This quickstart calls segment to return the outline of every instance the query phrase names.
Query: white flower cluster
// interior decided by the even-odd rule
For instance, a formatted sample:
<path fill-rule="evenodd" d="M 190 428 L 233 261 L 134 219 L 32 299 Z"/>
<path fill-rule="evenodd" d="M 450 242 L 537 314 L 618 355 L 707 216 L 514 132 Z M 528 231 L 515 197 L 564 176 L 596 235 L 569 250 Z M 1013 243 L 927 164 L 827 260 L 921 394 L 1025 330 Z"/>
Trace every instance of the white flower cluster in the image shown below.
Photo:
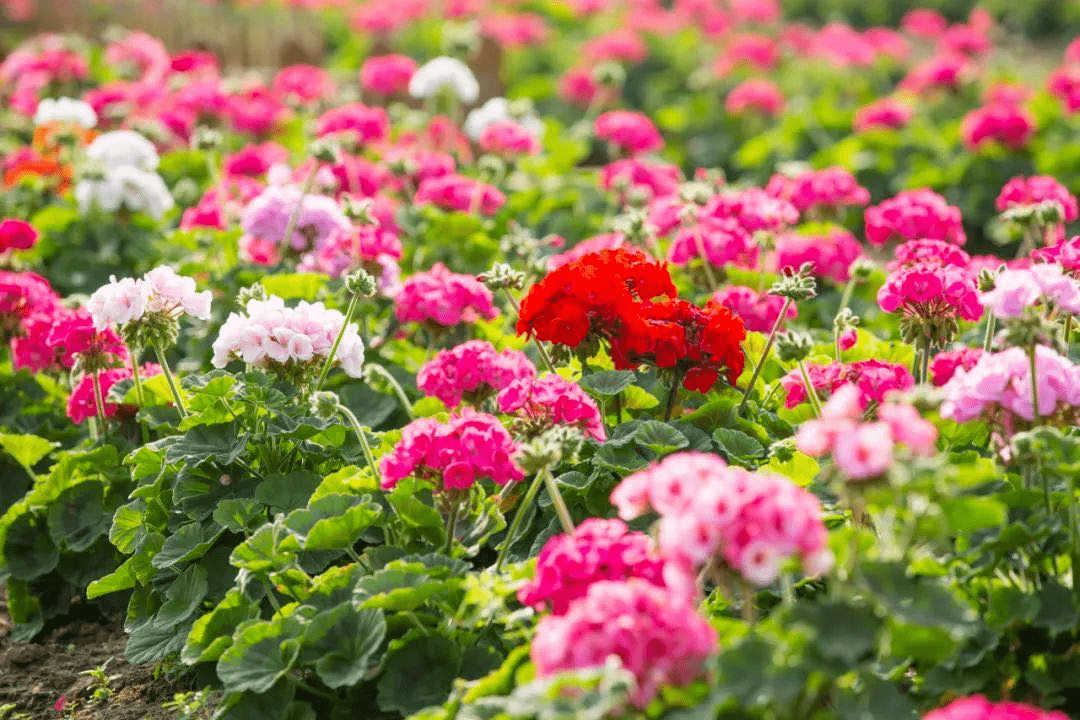
<path fill-rule="evenodd" d="M 450 88 L 463 103 L 470 104 L 476 101 L 479 95 L 479 84 L 473 72 L 459 59 L 446 56 L 441 56 L 431 60 L 416 70 L 410 81 L 408 91 L 413 97 L 424 98 L 436 96 L 445 88 Z"/>
<path fill-rule="evenodd" d="M 286 307 L 281 297 L 271 296 L 265 300 L 250 299 L 246 306 L 246 314 L 231 313 L 222 327 L 219 336 L 213 345 L 213 365 L 221 369 L 231 360 L 238 358 L 257 367 L 263 367 L 272 362 L 283 364 L 293 361 L 302 364 L 324 361 L 345 321 L 345 316 L 340 312 L 326 308 L 321 302 L 313 303 L 302 301 L 294 308 Z M 345 330 L 334 360 L 350 377 L 361 378 L 365 347 L 354 325 L 349 324 Z"/>
<path fill-rule="evenodd" d="M 160 266 L 145 274 L 142 279 L 126 278 L 119 280 L 112 276 L 110 283 L 100 288 L 91 295 L 86 305 L 96 329 L 101 332 L 110 326 L 121 326 L 149 315 L 167 316 L 174 319 L 185 314 L 204 320 L 210 319 L 211 291 L 196 292 L 195 279 L 179 275 L 168 266 Z"/>
<path fill-rule="evenodd" d="M 152 143 L 135 131 L 122 130 L 102 134 L 86 148 L 87 157 L 97 166 L 98 174 L 88 175 L 76 185 L 74 192 L 80 211 L 84 214 L 94 207 L 113 213 L 123 207 L 132 212 L 141 212 L 159 220 L 174 204 L 173 198 L 161 177 L 156 173 L 159 157 Z"/>
<path fill-rule="evenodd" d="M 40 101 L 36 110 L 33 121 L 38 126 L 53 122 L 74 123 L 90 130 L 97 125 L 98 119 L 94 110 L 87 102 L 65 97 L 55 99 L 47 98 Z"/>
<path fill-rule="evenodd" d="M 495 123 L 512 122 L 518 123 L 537 139 L 542 139 L 545 128 L 543 123 L 538 116 L 531 112 L 519 113 L 515 114 L 513 104 L 504 97 L 496 97 L 488 100 L 481 106 L 469 112 L 462 126 L 466 134 L 475 141 L 478 141 L 487 127 Z"/>

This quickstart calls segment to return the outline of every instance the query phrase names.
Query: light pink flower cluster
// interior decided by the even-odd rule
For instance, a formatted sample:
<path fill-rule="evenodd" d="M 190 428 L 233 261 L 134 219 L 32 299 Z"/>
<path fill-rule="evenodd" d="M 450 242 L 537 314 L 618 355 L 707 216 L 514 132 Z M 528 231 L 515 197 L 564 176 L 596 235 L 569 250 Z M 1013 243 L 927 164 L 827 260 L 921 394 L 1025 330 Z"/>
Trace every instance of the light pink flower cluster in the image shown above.
<path fill-rule="evenodd" d="M 395 233 L 379 225 L 351 226 L 348 230 L 334 229 L 322 247 L 306 254 L 296 268 L 302 272 L 321 272 L 337 279 L 360 266 L 379 278 L 380 289 L 386 296 L 392 296 L 397 289 L 400 270 L 396 261 L 402 256 L 402 244 Z"/>
<path fill-rule="evenodd" d="M 334 230 L 347 230 L 352 226 L 334 198 L 316 194 L 303 194 L 300 188 L 294 185 L 271 185 L 249 203 L 243 212 L 240 223 L 242 229 L 248 236 L 256 238 L 278 247 L 290 248 L 296 251 L 321 248 Z M 290 219 L 299 203 L 300 208 L 296 215 L 290 238 L 285 238 Z"/>
<path fill-rule="evenodd" d="M 654 541 L 646 534 L 632 531 L 619 519 L 588 518 L 569 535 L 557 535 L 548 540 L 538 555 L 533 578 L 519 589 L 517 596 L 521 603 L 538 611 L 548 610 L 555 615 L 565 615 L 573 602 L 585 596 L 589 587 L 598 581 L 619 581 L 637 578 L 660 587 L 670 586 L 665 577 L 677 572 L 676 585 L 681 590 L 687 583 L 677 582 L 686 578 L 675 566 L 667 567 Z M 693 593 L 693 582 L 691 578 L 688 590 Z"/>
<path fill-rule="evenodd" d="M 827 531 L 822 521 L 820 503 L 813 494 L 780 475 L 766 472 L 751 472 L 739 467 L 728 466 L 717 456 L 697 451 L 672 454 L 655 465 L 627 476 L 612 492 L 611 500 L 624 520 L 629 520 L 651 511 L 659 514 L 658 543 L 664 556 L 696 568 L 717 557 L 754 585 L 766 586 L 778 578 L 783 558 L 799 555 L 806 573 L 817 576 L 831 569 L 833 558 L 827 542 Z"/>
<path fill-rule="evenodd" d="M 509 348 L 498 352 L 490 342 L 479 340 L 471 340 L 460 344 L 451 349 L 441 350 L 434 357 L 422 366 L 417 375 L 417 387 L 426 395 L 435 397 L 452 409 L 464 401 L 475 406 L 518 379 L 536 377 L 536 368 L 524 353 Z"/>
<path fill-rule="evenodd" d="M 924 715 L 922 720 L 1068 720 L 1068 716 L 1059 711 L 1046 711 L 1031 705 L 1009 701 L 992 702 L 980 695 L 957 698 L 945 706 L 931 711 Z"/>
<path fill-rule="evenodd" d="M 329 73 L 321 67 L 303 64 L 283 67 L 274 77 L 271 88 L 273 93 L 282 101 L 297 105 L 328 99 L 336 93 L 335 83 Z"/>
<path fill-rule="evenodd" d="M 1035 264 L 1028 268 L 1006 269 L 996 276 L 994 289 L 980 294 L 979 300 L 995 317 L 1003 319 L 1021 317 L 1026 308 L 1040 303 L 1044 306 L 1052 305 L 1059 311 L 1075 315 L 1080 313 L 1080 286 L 1074 278 L 1065 273 L 1059 264 Z"/>
<path fill-rule="evenodd" d="M 683 685 L 692 681 L 702 673 L 706 659 L 717 647 L 716 631 L 685 599 L 643 580 L 632 579 L 624 582 L 602 581 L 592 583 L 584 596 L 573 603 L 565 614 L 544 616 L 538 623 L 530 654 L 539 677 L 570 670 L 602 667 L 613 654 L 635 678 L 636 686 L 631 695 L 631 702 L 641 709 L 647 706 L 663 684 Z"/>
<path fill-rule="evenodd" d="M 863 206 L 870 202 L 870 192 L 860 185 L 852 174 L 843 167 L 835 166 L 819 170 L 813 170 L 794 176 L 775 174 L 766 185 L 766 192 L 774 196 L 788 200 L 802 213 L 817 209 L 836 209 L 848 206 Z"/>
<path fill-rule="evenodd" d="M 777 197 L 766 190 L 754 187 L 738 190 L 723 190 L 711 198 L 698 212 L 698 218 L 735 218 L 748 233 L 763 231 L 777 232 L 798 222 L 800 211 L 789 200 Z"/>
<path fill-rule="evenodd" d="M 897 246 L 894 253 L 894 259 L 886 265 L 887 270 L 891 271 L 904 267 L 924 263 L 968 268 L 971 262 L 971 258 L 969 254 L 957 246 L 941 240 L 919 239 L 905 242 Z"/>
<path fill-rule="evenodd" d="M 955 374 L 960 369 L 969 370 L 973 368 L 983 353 L 982 348 L 974 348 L 966 347 L 953 351 L 945 351 L 937 353 L 930 362 L 929 368 L 932 384 L 937 387 L 945 385 Z"/>
<path fill-rule="evenodd" d="M 450 272 L 442 263 L 438 263 L 429 271 L 414 274 L 404 281 L 401 291 L 395 299 L 397 319 L 402 322 L 434 323 L 448 328 L 463 322 L 471 323 L 481 319 L 492 319 L 499 314 L 493 303 L 493 296 L 490 290 L 473 276 Z"/>
<path fill-rule="evenodd" d="M 1031 260 L 1036 263 L 1057 263 L 1066 271 L 1075 277 L 1080 277 L 1080 235 L 1078 235 L 1049 246 L 1035 249 L 1031 255 Z"/>
<path fill-rule="evenodd" d="M 517 122 L 509 121 L 491 123 L 485 127 L 478 141 L 480 148 L 485 152 L 496 154 L 508 158 L 515 158 L 521 156 L 538 154 L 542 149 L 539 140 L 526 128 Z"/>
<path fill-rule="evenodd" d="M 712 298 L 739 316 L 748 331 L 768 333 L 776 322 L 784 305 L 784 298 L 755 290 L 749 287 L 730 285 L 717 290 Z M 798 314 L 797 305 L 790 303 L 786 313 L 786 319 L 795 319 Z"/>
<path fill-rule="evenodd" d="M 603 113 L 595 119 L 594 128 L 597 137 L 610 143 L 623 153 L 631 156 L 646 153 L 663 148 L 664 142 L 658 130 L 649 117 L 639 112 L 620 110 L 614 110 Z"/>
<path fill-rule="evenodd" d="M 415 420 L 403 428 L 400 440 L 380 461 L 383 489 L 392 489 L 401 480 L 411 475 L 435 482 L 437 490 L 454 490 L 467 489 L 480 479 L 487 477 L 500 486 L 524 478 L 524 474 L 511 458 L 517 447 L 509 433 L 496 417 L 466 409 L 460 414 L 453 415 L 444 423 L 432 418 L 422 418 Z"/>
<path fill-rule="evenodd" d="M 881 98 L 862 107 L 856 112 L 853 121 L 853 128 L 856 133 L 864 133 L 874 129 L 897 130 L 906 127 L 914 115 L 911 106 L 898 99 L 890 98 Z"/>
<path fill-rule="evenodd" d="M 914 379 L 906 366 L 877 360 L 865 360 L 847 364 L 836 362 L 826 365 L 808 364 L 806 368 L 812 385 L 819 396 L 833 392 L 838 388 L 849 383 L 858 387 L 862 393 L 860 402 L 865 407 L 871 402 L 882 403 L 889 392 L 908 390 L 914 386 Z M 792 408 L 806 401 L 807 391 L 801 374 L 797 369 L 790 372 L 779 381 L 786 393 L 785 407 Z"/>
<path fill-rule="evenodd" d="M 286 307 L 281 297 L 271 296 L 265 300 L 250 299 L 245 307 L 246 314 L 231 312 L 213 345 L 213 366 L 223 369 L 231 360 L 239 359 L 256 367 L 275 369 L 314 368 L 322 365 L 345 322 L 345 316 L 339 311 L 328 309 L 321 303 L 300 302 L 295 308 Z M 346 326 L 333 361 L 352 377 L 361 377 L 364 357 L 364 345 L 353 323 Z"/>
<path fill-rule="evenodd" d="M 160 266 L 148 272 L 141 279 L 127 278 L 119 280 L 113 277 L 110 283 L 100 288 L 92 294 L 86 304 L 96 329 L 100 331 L 112 326 L 119 327 L 142 319 L 146 316 L 176 319 L 183 315 L 189 315 L 198 319 L 209 320 L 212 294 L 209 290 L 198 292 L 194 278 L 180 276 L 168 266 Z"/>
<path fill-rule="evenodd" d="M 360 70 L 360 83 L 363 90 L 385 97 L 404 94 L 408 88 L 409 82 L 418 66 L 415 60 L 408 56 L 395 54 L 366 58 Z"/>
<path fill-rule="evenodd" d="M 943 387 L 945 399 L 941 407 L 941 416 L 961 423 L 970 421 L 1000 409 L 1029 421 L 1034 420 L 1030 358 L 1026 348 L 1012 347 L 1001 352 L 983 354 L 970 370 L 959 369 Z M 1061 405 L 1072 409 L 1080 405 L 1080 368 L 1047 346 L 1037 345 L 1035 349 L 1035 365 L 1039 413 L 1044 418 L 1053 415 Z M 1006 428 L 1011 428 L 1011 419 L 1007 416 L 1001 419 Z"/>
<path fill-rule="evenodd" d="M 964 245 L 966 240 L 959 208 L 949 205 L 944 197 L 927 188 L 905 191 L 875 206 L 868 207 L 865 212 L 866 238 L 869 243 L 880 246 L 892 240 L 904 241 L 922 239 L 942 240 L 958 245 Z"/>
<path fill-rule="evenodd" d="M 839 227 L 831 227 L 825 233 L 817 234 L 784 233 L 776 239 L 775 250 L 769 266 L 776 271 L 797 270 L 805 263 L 810 263 L 812 267 L 811 272 L 813 276 L 828 279 L 840 284 L 848 282 L 849 276 L 849 268 L 854 261 L 862 256 L 862 249 L 857 239 L 849 232 Z"/>
<path fill-rule="evenodd" d="M 318 137 L 333 135 L 344 134 L 355 143 L 362 145 L 381 140 L 387 136 L 389 131 L 389 122 L 385 109 L 378 107 L 369 107 L 359 103 L 351 103 L 327 110 L 316 121 L 315 132 Z"/>
<path fill-rule="evenodd" d="M 897 444 L 901 444 L 917 455 L 930 455 L 934 453 L 937 434 L 935 426 L 921 416 L 909 402 L 886 402 L 877 407 L 877 421 L 863 422 L 862 392 L 855 385 L 845 384 L 835 390 L 823 407 L 820 418 L 808 420 L 801 425 L 795 437 L 796 447 L 802 452 L 812 457 L 820 457 L 829 454 L 842 473 L 851 480 L 864 481 L 881 476 L 893 463 Z"/>
<path fill-rule="evenodd" d="M 471 213 L 477 213 L 488 216 L 494 215 L 506 203 L 506 196 L 495 187 L 466 176 L 455 174 L 427 178 L 421 182 L 414 197 L 416 204 L 432 204 L 444 210 Z"/>
<path fill-rule="evenodd" d="M 532 430 L 531 434 L 538 434 L 551 427 L 558 425 L 578 428 L 588 437 L 602 443 L 607 438 L 598 406 L 594 399 L 583 391 L 580 386 L 556 374 L 548 374 L 540 378 L 529 376 L 516 379 L 499 392 L 497 399 L 500 410 L 504 413 L 518 415 L 526 421 Z"/>
<path fill-rule="evenodd" d="M 975 150 L 988 142 L 996 142 L 1011 150 L 1023 149 L 1034 135 L 1036 127 L 1035 117 L 1028 110 L 1013 103 L 998 102 L 977 108 L 965 116 L 961 124 L 961 135 L 965 145 L 970 150 Z"/>
<path fill-rule="evenodd" d="M 770 117 L 780 114 L 785 106 L 785 99 L 778 86 L 769 80 L 761 79 L 749 79 L 739 84 L 729 92 L 725 100 L 725 108 L 729 114 L 738 115 L 752 113 Z"/>
<path fill-rule="evenodd" d="M 67 414 L 73 423 L 79 424 L 97 415 L 97 405 L 93 387 L 93 378 L 91 374 L 84 374 L 72 390 L 67 402 Z M 137 409 L 133 406 L 113 404 L 107 401 L 109 392 L 114 384 L 132 377 L 131 367 L 119 367 L 105 370 L 98 373 L 100 389 L 105 402 L 103 415 L 107 418 L 112 418 L 125 413 L 133 413 Z M 161 368 L 157 364 L 147 363 L 140 368 L 140 377 L 144 379 L 161 374 Z"/>

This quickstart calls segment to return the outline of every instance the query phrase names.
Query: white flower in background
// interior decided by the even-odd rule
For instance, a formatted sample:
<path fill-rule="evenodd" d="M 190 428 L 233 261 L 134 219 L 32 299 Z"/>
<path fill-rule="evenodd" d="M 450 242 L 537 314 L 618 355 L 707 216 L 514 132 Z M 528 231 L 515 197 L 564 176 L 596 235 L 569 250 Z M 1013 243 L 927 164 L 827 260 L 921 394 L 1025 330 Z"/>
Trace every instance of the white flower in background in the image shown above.
<path fill-rule="evenodd" d="M 545 128 L 541 119 L 532 112 L 514 113 L 515 104 L 503 97 L 496 97 L 488 100 L 480 107 L 469 112 L 464 123 L 463 128 L 466 134 L 475 141 L 479 140 L 485 129 L 490 125 L 503 122 L 514 122 L 520 125 L 538 139 L 542 138 Z"/>
<path fill-rule="evenodd" d="M 460 60 L 445 55 L 433 59 L 421 66 L 413 75 L 409 84 L 409 92 L 413 97 L 426 98 L 436 96 L 445 88 L 450 88 L 465 105 L 475 102 L 479 95 L 479 84 L 473 72 Z"/>
<path fill-rule="evenodd" d="M 82 101 L 65 97 L 55 99 L 49 98 L 39 101 L 34 118 L 34 123 L 39 126 L 52 122 L 68 122 L 80 125 L 88 129 L 96 127 L 98 119 L 96 113 L 90 105 Z"/>
<path fill-rule="evenodd" d="M 102 134 L 93 140 L 86 148 L 86 156 L 107 168 L 122 166 L 131 166 L 151 171 L 158 167 L 159 157 L 153 143 L 138 133 L 130 130 L 119 130 Z"/>
<path fill-rule="evenodd" d="M 161 177 L 154 172 L 130 165 L 105 168 L 103 176 L 80 180 L 73 191 L 81 213 L 85 214 L 95 207 L 106 212 L 115 212 L 122 207 L 132 212 L 141 212 L 159 220 L 174 204 L 173 198 Z"/>

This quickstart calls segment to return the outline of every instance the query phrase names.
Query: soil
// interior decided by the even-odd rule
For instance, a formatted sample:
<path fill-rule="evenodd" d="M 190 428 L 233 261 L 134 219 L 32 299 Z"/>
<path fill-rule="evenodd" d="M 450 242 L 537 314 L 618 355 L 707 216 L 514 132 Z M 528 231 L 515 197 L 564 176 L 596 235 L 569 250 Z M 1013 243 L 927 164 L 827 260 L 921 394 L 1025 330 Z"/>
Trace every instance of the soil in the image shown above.
<path fill-rule="evenodd" d="M 163 673 L 155 680 L 153 665 L 131 666 L 123 657 L 126 640 L 121 618 L 104 619 L 95 611 L 82 611 L 77 605 L 64 621 L 46 629 L 35 642 L 16 642 L 10 639 L 11 622 L 0 583 L 0 720 L 27 718 L 34 720 L 56 720 L 73 717 L 77 720 L 176 720 L 178 711 L 162 709 L 162 704 L 173 699 L 175 694 L 193 689 L 182 679 L 176 680 Z M 105 702 L 94 705 L 90 696 L 91 678 L 80 673 L 100 666 L 107 662 L 107 675 L 116 676 L 111 682 L 112 696 Z M 55 707 L 62 696 L 69 703 L 76 703 L 74 716 L 70 706 L 62 713 Z M 10 703 L 16 706 L 5 714 L 3 708 Z"/>

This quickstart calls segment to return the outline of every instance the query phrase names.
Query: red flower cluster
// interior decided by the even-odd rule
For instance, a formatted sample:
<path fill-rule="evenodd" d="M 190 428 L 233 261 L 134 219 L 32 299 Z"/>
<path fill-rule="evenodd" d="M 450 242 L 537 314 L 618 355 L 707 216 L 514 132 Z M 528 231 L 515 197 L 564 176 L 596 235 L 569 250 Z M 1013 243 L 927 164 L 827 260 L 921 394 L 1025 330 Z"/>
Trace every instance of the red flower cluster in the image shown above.
<path fill-rule="evenodd" d="M 657 368 L 674 370 L 687 389 L 706 392 L 713 386 L 722 371 L 732 385 L 742 371 L 745 359 L 740 344 L 746 334 L 741 320 L 715 300 L 703 308 L 676 297 L 676 291 L 666 266 L 624 247 L 589 254 L 560 267 L 530 289 L 522 303 L 516 332 L 573 348 L 580 346 L 588 338 L 607 340 L 616 369 L 627 369 L 648 364 Z"/>

